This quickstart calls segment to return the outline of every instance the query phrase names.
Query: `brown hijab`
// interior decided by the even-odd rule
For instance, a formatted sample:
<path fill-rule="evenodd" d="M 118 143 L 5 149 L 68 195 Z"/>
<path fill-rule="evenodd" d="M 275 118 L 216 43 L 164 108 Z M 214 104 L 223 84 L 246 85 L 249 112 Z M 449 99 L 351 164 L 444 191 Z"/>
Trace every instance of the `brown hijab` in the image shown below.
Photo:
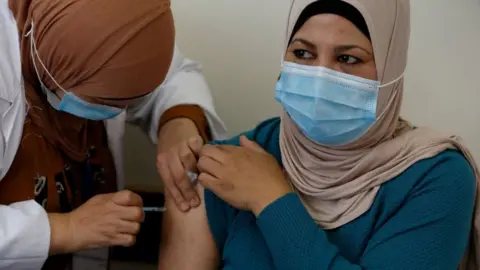
<path fill-rule="evenodd" d="M 399 175 L 416 162 L 433 157 L 446 150 L 453 149 L 460 151 L 469 161 L 475 173 L 478 185 L 480 174 L 471 154 L 459 137 L 423 128 L 414 129 L 410 124 L 399 117 L 403 92 L 403 79 L 395 80 L 402 77 L 406 67 L 410 28 L 410 0 L 343 0 L 357 9 L 363 16 L 368 26 L 371 35 L 379 81 L 383 84 L 394 83 L 380 89 L 377 107 L 377 121 L 363 137 L 345 146 L 334 148 L 320 145 L 308 139 L 285 112 L 282 117 L 280 144 L 283 164 L 294 187 L 299 193 L 309 212 L 318 225 L 326 229 L 334 229 L 344 225 L 361 216 L 370 209 L 382 184 Z M 478 251 L 480 221 L 478 187 L 477 198 L 470 246 L 461 269 L 477 269 L 480 258 Z M 316 0 L 295 0 L 289 18 L 285 47 L 288 41 L 300 14 L 308 6 Z"/>
<path fill-rule="evenodd" d="M 41 90 L 33 64 L 30 49 L 31 35 L 25 36 L 34 24 L 35 30 L 35 42 L 39 57 L 58 84 L 64 89 L 84 96 L 104 98 L 126 98 L 138 96 L 151 92 L 162 83 L 168 71 L 173 54 L 174 38 L 173 20 L 169 0 L 145 0 L 139 1 L 125 0 L 10 0 L 9 5 L 14 14 L 21 37 L 22 68 L 26 86 L 26 94 L 30 107 L 29 116 L 32 122 L 40 128 L 44 137 L 74 160 L 83 160 L 87 149 L 85 120 L 57 111 L 50 106 Z M 40 78 L 47 88 L 57 92 L 60 88 L 54 83 L 43 68 L 37 64 Z"/>

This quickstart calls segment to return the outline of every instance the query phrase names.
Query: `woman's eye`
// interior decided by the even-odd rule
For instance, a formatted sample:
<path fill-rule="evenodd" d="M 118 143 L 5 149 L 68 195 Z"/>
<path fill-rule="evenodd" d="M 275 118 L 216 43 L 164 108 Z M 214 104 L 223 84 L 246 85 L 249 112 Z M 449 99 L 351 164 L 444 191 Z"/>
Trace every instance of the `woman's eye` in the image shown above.
<path fill-rule="evenodd" d="M 313 58 L 313 54 L 312 54 L 309 52 L 305 50 L 294 50 L 293 52 L 296 57 L 300 59 L 309 59 Z"/>
<path fill-rule="evenodd" d="M 361 60 L 355 57 L 348 55 L 342 55 L 338 57 L 338 60 L 339 62 L 351 65 L 356 64 L 360 62 L 361 62 Z"/>

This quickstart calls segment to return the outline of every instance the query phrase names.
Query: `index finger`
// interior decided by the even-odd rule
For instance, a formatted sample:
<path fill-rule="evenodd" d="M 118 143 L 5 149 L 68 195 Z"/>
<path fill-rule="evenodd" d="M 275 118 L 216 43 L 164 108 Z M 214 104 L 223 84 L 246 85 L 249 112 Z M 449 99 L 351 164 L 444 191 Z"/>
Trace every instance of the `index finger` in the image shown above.
<path fill-rule="evenodd" d="M 190 203 L 190 206 L 196 206 L 198 201 L 197 195 L 191 182 L 187 174 L 187 172 L 179 156 L 172 156 L 168 165 L 171 173 L 174 179 L 174 181 L 180 191 L 187 202 Z"/>
<path fill-rule="evenodd" d="M 194 172 L 198 171 L 197 170 L 197 159 L 194 152 L 193 152 L 189 146 L 185 144 L 179 147 L 178 152 L 181 161 L 186 170 Z"/>
<path fill-rule="evenodd" d="M 178 208 L 182 211 L 188 211 L 188 205 L 185 199 L 180 191 L 177 187 L 174 178 L 166 161 L 162 157 L 162 160 L 158 160 L 157 165 L 158 170 L 161 177 L 164 183 L 165 188 L 169 194 L 173 199 Z"/>
<path fill-rule="evenodd" d="M 204 156 L 208 157 L 222 163 L 225 161 L 229 152 L 228 152 L 226 147 L 221 145 L 205 145 L 200 152 L 199 156 L 201 157 Z"/>

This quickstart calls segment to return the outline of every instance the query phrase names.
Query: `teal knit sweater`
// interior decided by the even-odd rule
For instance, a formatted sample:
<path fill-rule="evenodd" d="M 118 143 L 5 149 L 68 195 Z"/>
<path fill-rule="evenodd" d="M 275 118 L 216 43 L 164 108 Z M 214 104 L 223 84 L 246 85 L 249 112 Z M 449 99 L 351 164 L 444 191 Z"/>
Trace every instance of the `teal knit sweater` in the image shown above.
<path fill-rule="evenodd" d="M 209 191 L 204 192 L 208 218 L 211 230 L 221 255 L 221 269 L 250 270 L 267 270 L 271 269 L 286 270 L 355 270 L 359 269 L 410 270 L 455 270 L 464 253 L 468 240 L 475 198 L 475 179 L 473 171 L 466 159 L 457 151 L 447 151 L 432 158 L 420 161 L 413 165 L 402 174 L 389 181 L 382 186 L 370 210 L 355 220 L 339 228 L 327 231 L 317 226 L 311 218 L 297 195 L 292 193 L 280 198 L 267 207 L 257 218 L 250 212 L 241 211 L 233 208 Z M 279 144 L 279 134 L 280 120 L 275 118 L 264 122 L 244 135 L 260 144 L 281 163 Z M 230 140 L 215 143 L 238 145 L 239 137 Z"/>

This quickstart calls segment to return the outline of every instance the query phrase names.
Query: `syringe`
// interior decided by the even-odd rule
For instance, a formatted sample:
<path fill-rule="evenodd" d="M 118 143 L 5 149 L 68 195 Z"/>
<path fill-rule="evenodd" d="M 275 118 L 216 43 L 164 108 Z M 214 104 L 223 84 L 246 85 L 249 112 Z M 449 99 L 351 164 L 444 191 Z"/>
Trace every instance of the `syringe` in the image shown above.
<path fill-rule="evenodd" d="M 163 212 L 167 210 L 166 207 L 143 207 L 143 211 L 146 212 Z M 199 174 L 188 171 L 187 174 L 189 178 L 191 183 L 194 184 L 196 183 L 198 176 L 198 175 Z"/>

